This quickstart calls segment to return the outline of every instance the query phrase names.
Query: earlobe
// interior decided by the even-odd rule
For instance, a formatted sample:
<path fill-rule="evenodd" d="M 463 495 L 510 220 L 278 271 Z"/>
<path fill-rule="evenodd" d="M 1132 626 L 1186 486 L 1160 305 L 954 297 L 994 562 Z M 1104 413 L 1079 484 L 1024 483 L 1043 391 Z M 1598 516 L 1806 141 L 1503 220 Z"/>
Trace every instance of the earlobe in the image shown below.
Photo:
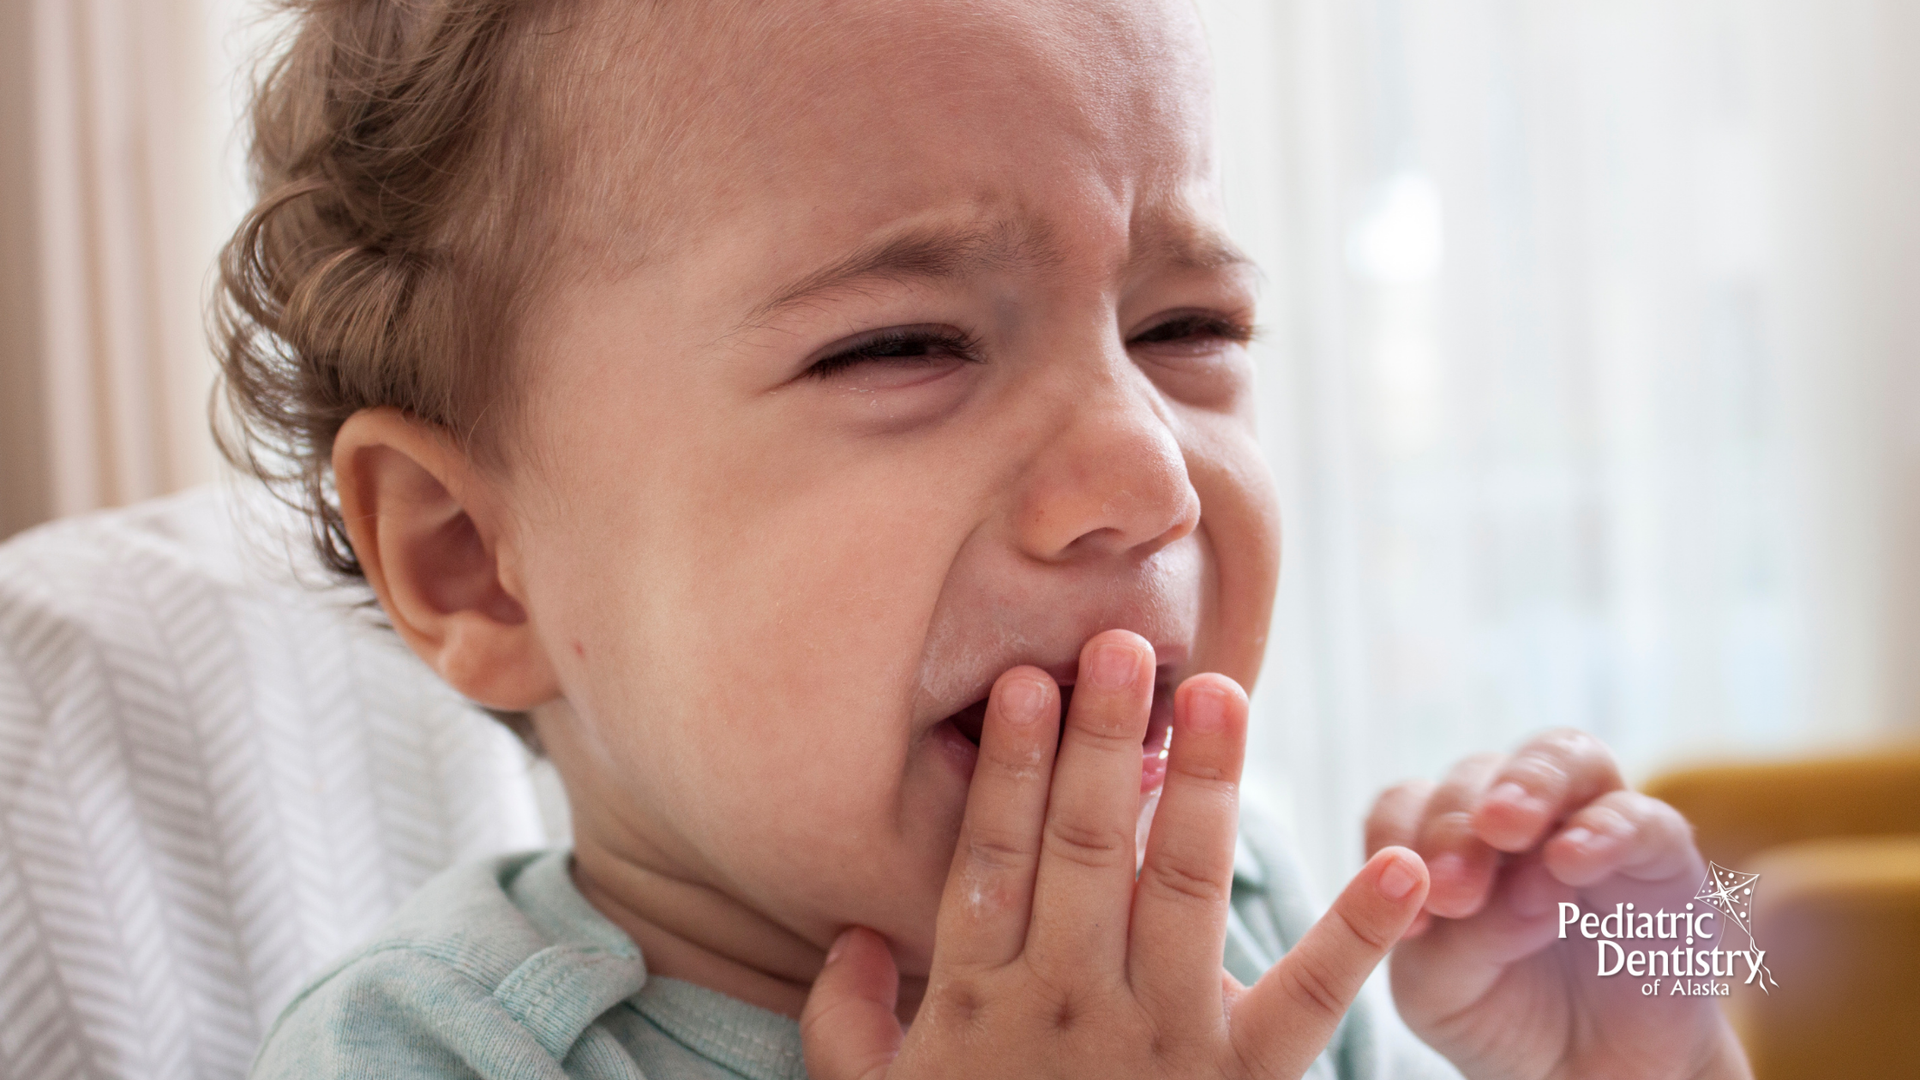
<path fill-rule="evenodd" d="M 558 697 L 557 678 L 504 562 L 512 553 L 506 519 L 493 485 L 437 428 L 390 408 L 366 409 L 349 417 L 336 436 L 332 457 L 338 497 L 352 547 L 386 615 L 405 642 L 458 692 L 483 706 L 522 712 Z"/>

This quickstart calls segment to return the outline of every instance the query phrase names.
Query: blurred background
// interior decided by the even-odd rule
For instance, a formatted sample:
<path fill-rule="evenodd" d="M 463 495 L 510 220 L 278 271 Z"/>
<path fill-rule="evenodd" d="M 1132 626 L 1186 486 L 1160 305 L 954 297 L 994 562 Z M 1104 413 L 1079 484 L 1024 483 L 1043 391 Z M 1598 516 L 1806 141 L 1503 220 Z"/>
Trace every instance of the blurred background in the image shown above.
<path fill-rule="evenodd" d="M 1270 664 L 1257 698 L 1256 788 L 1295 824 L 1320 879 L 1335 882 L 1358 865 L 1360 815 L 1379 787 L 1554 724 L 1587 727 L 1615 746 L 1636 776 L 1685 758 L 1855 743 L 1920 728 L 1920 199 L 1920 6 L 1903 0 L 1203 0 L 1216 51 L 1220 153 L 1232 226 L 1264 266 L 1263 431 L 1284 496 L 1286 555 Z M 204 483 L 217 469 L 204 418 L 210 368 L 200 314 L 215 250 L 245 207 L 240 72 L 270 30 L 253 0 L 4 0 L 0 24 L 0 538 L 39 522 Z"/>
<path fill-rule="evenodd" d="M 1361 817 L 1378 789 L 1556 724 L 1590 729 L 1616 748 L 1635 783 L 1693 761 L 1854 753 L 1920 740 L 1920 62 L 1920 5 L 1908 0 L 1200 0 L 1215 45 L 1220 159 L 1232 227 L 1265 268 L 1261 420 L 1286 513 L 1286 557 L 1268 667 L 1259 689 L 1250 791 L 1293 824 L 1310 867 L 1330 887 L 1359 866 Z M 0 539 L 40 523 L 196 486 L 218 474 L 205 419 L 211 368 L 201 318 L 214 253 L 245 207 L 238 74 L 268 35 L 253 0 L 0 0 Z M 1884 896 L 1862 873 L 1903 865 L 1901 923 L 1834 906 L 1796 940 L 1781 906 L 1779 940 L 1822 941 L 1863 926 L 1856 954 L 1912 997 L 1920 934 L 1920 755 L 1897 766 L 1727 774 L 1657 788 L 1693 814 L 1709 852 L 1729 861 L 1808 835 L 1904 834 L 1906 848 L 1854 848 L 1849 878 L 1822 862 L 1813 877 Z M 306 968 L 275 974 L 252 1022 L 265 1023 Z M 1742 834 L 1758 808 L 1772 808 L 1773 832 Z M 1817 965 L 1783 973 L 1783 982 L 1812 989 Z M 1802 1071 L 1763 1075 L 1838 1075 L 1828 1055 Z M 316 963 L 335 948 L 325 936 L 299 964 Z M 242 1033 L 229 1057 L 243 1065 L 253 1036 Z"/>
<path fill-rule="evenodd" d="M 1635 780 L 1681 761 L 1863 744 L 1920 729 L 1920 144 L 1920 3 L 1892 0 L 1209 0 L 1227 204 L 1237 233 L 1266 269 L 1263 432 L 1281 487 L 1287 550 L 1254 750 L 1270 800 L 1288 809 L 1321 881 L 1338 882 L 1359 865 L 1359 818 L 1380 787 L 1556 724 L 1588 728 L 1616 747 Z"/>

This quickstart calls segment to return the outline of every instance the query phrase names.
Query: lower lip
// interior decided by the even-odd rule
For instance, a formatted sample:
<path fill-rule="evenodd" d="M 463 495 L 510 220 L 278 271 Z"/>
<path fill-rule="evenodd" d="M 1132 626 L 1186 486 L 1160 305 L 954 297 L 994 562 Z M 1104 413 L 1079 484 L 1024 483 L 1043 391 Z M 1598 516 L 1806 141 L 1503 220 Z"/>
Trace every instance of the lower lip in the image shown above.
<path fill-rule="evenodd" d="M 1167 771 L 1167 758 L 1174 712 L 1173 693 L 1170 687 L 1159 685 L 1155 689 L 1152 701 L 1148 735 L 1143 744 L 1143 764 L 1141 782 L 1141 792 L 1146 793 L 1157 789 L 1164 783 Z"/>
<path fill-rule="evenodd" d="M 1167 770 L 1166 751 L 1158 749 L 1148 749 L 1143 754 L 1143 764 L 1141 780 L 1141 790 L 1143 794 L 1156 790 L 1164 784 Z"/>

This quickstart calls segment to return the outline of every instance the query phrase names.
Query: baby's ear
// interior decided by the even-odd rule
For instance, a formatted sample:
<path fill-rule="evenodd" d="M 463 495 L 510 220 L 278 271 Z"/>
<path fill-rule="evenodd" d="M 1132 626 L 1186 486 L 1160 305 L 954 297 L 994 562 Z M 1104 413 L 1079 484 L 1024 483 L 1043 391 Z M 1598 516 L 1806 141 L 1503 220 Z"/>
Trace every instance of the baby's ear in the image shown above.
<path fill-rule="evenodd" d="M 343 424 L 335 438 L 332 460 L 340 506 L 353 551 L 389 620 L 408 646 L 465 697 L 494 710 L 525 711 L 559 696 L 556 674 L 532 628 L 516 576 L 514 542 L 497 490 L 441 430 L 389 407 L 358 411 Z"/>

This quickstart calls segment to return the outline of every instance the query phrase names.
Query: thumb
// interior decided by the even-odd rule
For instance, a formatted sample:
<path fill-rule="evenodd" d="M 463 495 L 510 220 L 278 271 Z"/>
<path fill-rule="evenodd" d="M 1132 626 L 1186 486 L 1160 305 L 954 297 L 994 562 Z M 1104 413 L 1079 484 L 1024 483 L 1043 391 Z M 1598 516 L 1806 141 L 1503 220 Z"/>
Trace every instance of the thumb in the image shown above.
<path fill-rule="evenodd" d="M 813 984 L 800 1019 L 805 1064 L 809 1075 L 817 1080 L 881 1080 L 898 1051 L 904 1034 L 895 1014 L 899 975 L 888 947 L 877 933 L 861 927 L 850 927 L 837 938 Z"/>
<path fill-rule="evenodd" d="M 1426 867 L 1418 855 L 1403 847 L 1388 847 L 1378 851 L 1348 885 L 1328 911 L 1285 956 L 1234 1004 L 1231 1019 L 1231 1039 L 1239 1057 L 1254 1077 L 1300 1077 L 1322 1051 L 1370 973 L 1394 946 L 1423 906 L 1430 882 Z"/>

